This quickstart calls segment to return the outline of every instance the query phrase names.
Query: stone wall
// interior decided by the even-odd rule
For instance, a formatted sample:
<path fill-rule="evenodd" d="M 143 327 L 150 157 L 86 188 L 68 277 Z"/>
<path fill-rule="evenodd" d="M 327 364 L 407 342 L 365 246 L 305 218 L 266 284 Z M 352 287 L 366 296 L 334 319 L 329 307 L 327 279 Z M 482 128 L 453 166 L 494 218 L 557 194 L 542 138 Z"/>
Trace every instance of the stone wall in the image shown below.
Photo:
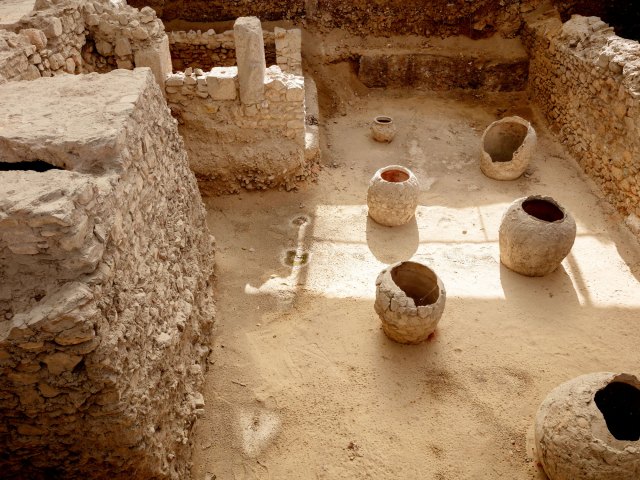
<path fill-rule="evenodd" d="M 234 32 L 230 30 L 221 33 L 217 33 L 212 29 L 204 32 L 199 30 L 168 32 L 169 42 L 173 66 L 175 71 L 184 71 L 187 67 L 209 70 L 214 67 L 220 67 L 235 66 L 236 60 Z M 268 65 L 276 64 L 275 36 L 273 32 L 264 31 L 264 40 L 266 61 Z"/>
<path fill-rule="evenodd" d="M 180 132 L 184 138 L 189 155 L 191 167 L 197 177 L 203 194 L 233 193 L 242 189 L 263 189 L 275 187 L 293 188 L 296 183 L 309 175 L 311 166 L 305 159 L 305 98 L 304 79 L 300 76 L 284 73 L 275 65 L 266 70 L 264 78 L 264 100 L 258 103 L 244 104 L 240 99 L 238 72 L 237 67 L 217 67 L 208 72 L 200 70 L 181 72 L 168 76 L 166 82 L 166 98 L 174 116 L 178 119 Z"/>
<path fill-rule="evenodd" d="M 171 71 L 171 65 L 168 42 L 162 22 L 151 8 L 144 8 L 140 11 L 121 1 L 99 0 L 41 0 L 36 3 L 36 9 L 19 21 L 0 30 L 0 84 L 11 80 L 28 80 L 68 73 L 106 72 L 118 68 L 131 69 L 135 66 L 148 66 L 153 70 L 157 80 L 162 81 L 166 73 Z"/>
<path fill-rule="evenodd" d="M 189 429 L 203 406 L 201 386 L 214 314 L 209 281 L 213 270 L 213 241 L 206 228 L 205 212 L 193 175 L 190 171 L 182 141 L 149 68 L 128 71 L 37 79 L 31 82 L 10 82 L 0 86 L 4 116 L 12 119 L 0 131 L 0 274 L 0 462 L 3 478 L 74 479 L 189 478 Z M 36 160 L 46 171 L 29 171 Z"/>
<path fill-rule="evenodd" d="M 570 151 L 587 174 L 601 187 L 609 201 L 632 220 L 640 215 L 640 77 L 640 43 L 617 37 L 611 28 L 597 18 L 576 16 L 563 25 L 556 11 L 547 11 L 529 17 L 523 37 L 531 55 L 529 88 L 533 100 L 541 110 L 559 139 Z"/>

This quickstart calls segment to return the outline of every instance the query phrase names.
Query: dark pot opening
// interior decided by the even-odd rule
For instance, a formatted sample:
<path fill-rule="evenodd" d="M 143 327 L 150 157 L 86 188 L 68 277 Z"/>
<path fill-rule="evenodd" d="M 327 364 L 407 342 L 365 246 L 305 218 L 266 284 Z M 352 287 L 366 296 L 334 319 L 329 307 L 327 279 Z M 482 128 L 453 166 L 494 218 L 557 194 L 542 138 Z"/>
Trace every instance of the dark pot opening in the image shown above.
<path fill-rule="evenodd" d="M 490 128 L 485 136 L 484 143 L 484 150 L 490 155 L 493 162 L 508 162 L 512 160 L 514 154 L 524 141 L 528 132 L 527 127 L 519 123 L 513 122 L 506 122 L 497 124 Z"/>
<path fill-rule="evenodd" d="M 393 268 L 391 272 L 392 281 L 409 297 L 413 299 L 416 306 L 424 306 L 434 304 L 440 296 L 440 291 L 435 273 L 425 266 L 414 262 L 405 262 Z"/>
<path fill-rule="evenodd" d="M 564 219 L 564 213 L 557 205 L 550 201 L 539 199 L 531 199 L 523 201 L 522 206 L 523 210 L 529 215 L 546 222 L 555 222 Z"/>
<path fill-rule="evenodd" d="M 610 432 L 617 440 L 628 441 L 636 441 L 640 440 L 640 390 L 634 386 L 621 382 L 612 382 L 595 394 L 595 402 L 598 408 L 603 415 L 608 428 Z"/>
<path fill-rule="evenodd" d="M 33 160 L 35 161 L 10 162 L 6 162 L 0 161 L 0 171 L 28 171 L 43 172 L 51 170 L 64 170 L 61 168 L 53 165 L 43 161 L 39 160 Z"/>
<path fill-rule="evenodd" d="M 375 122 L 379 124 L 388 124 L 392 123 L 392 118 L 385 116 L 380 116 L 375 118 Z"/>
<path fill-rule="evenodd" d="M 409 180 L 410 175 L 402 170 L 392 169 L 391 170 L 387 170 L 381 173 L 381 178 L 386 181 L 394 183 L 400 183 Z"/>

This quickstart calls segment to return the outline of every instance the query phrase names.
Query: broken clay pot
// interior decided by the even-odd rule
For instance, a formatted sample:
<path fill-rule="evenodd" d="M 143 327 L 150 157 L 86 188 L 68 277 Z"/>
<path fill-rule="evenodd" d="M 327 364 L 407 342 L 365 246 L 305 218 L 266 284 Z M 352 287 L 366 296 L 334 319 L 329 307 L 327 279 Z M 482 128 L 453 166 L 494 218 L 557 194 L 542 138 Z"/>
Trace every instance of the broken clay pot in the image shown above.
<path fill-rule="evenodd" d="M 601 372 L 580 376 L 559 386 L 548 395 L 539 408 L 535 424 L 535 441 L 538 458 L 550 480 L 637 480 L 640 476 L 640 381 L 633 375 Z"/>
<path fill-rule="evenodd" d="M 487 177 L 498 180 L 512 180 L 521 176 L 528 167 L 537 139 L 535 131 L 529 122 L 517 116 L 512 116 L 493 122 L 484 132 L 481 142 L 482 147 L 480 165 L 482 171 Z"/>
<path fill-rule="evenodd" d="M 381 320 L 384 332 L 388 337 L 397 342 L 407 344 L 417 344 L 426 340 L 435 330 L 444 310 L 446 299 L 446 292 L 443 284 L 438 276 L 424 264 L 412 261 L 405 261 L 389 266 L 380 273 L 376 280 L 376 298 L 374 307 Z"/>

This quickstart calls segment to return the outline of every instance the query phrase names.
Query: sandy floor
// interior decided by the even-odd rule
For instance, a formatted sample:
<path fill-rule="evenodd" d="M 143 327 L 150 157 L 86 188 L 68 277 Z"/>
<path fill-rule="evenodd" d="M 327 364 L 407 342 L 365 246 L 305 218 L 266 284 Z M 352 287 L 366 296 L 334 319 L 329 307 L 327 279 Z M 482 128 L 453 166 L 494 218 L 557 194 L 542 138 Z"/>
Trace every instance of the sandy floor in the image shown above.
<path fill-rule="evenodd" d="M 593 194 L 587 181 L 539 123 L 534 122 L 540 137 L 538 153 L 526 175 L 513 183 L 486 179 L 478 168 L 477 149 L 483 129 L 496 118 L 513 113 L 532 118 L 524 96 L 503 94 L 478 98 L 439 94 L 411 95 L 379 91 L 341 103 L 324 122 L 324 167 L 318 182 L 296 193 L 266 192 L 208 199 L 209 224 L 218 240 L 218 328 L 206 385 L 206 415 L 196 424 L 195 479 L 297 478 L 356 479 L 544 479 L 531 453 L 532 422 L 538 406 L 553 386 L 581 374 L 596 371 L 637 371 L 640 355 L 636 338 L 640 320 L 640 248 L 608 206 Z M 552 195 L 574 215 L 579 229 L 575 246 L 561 268 L 546 278 L 524 278 L 500 266 L 497 235 L 501 214 L 515 198 L 534 193 Z M 443 278 L 448 294 L 446 309 L 434 339 L 419 346 L 401 346 L 385 338 L 373 309 L 376 275 L 386 264 L 412 257 L 428 263 Z M 416 221 L 395 230 L 379 226 L 367 219 L 366 188 L 375 170 L 390 163 L 412 167 L 423 187 Z M 369 138 L 369 119 L 381 113 L 393 116 L 400 130 L 392 145 L 377 144 Z M 286 249 L 310 253 L 308 266 L 293 269 L 282 262 Z"/>
<path fill-rule="evenodd" d="M 17 22 L 22 16 L 26 15 L 32 11 L 36 0 L 0 0 L 0 25 L 8 25 Z"/>

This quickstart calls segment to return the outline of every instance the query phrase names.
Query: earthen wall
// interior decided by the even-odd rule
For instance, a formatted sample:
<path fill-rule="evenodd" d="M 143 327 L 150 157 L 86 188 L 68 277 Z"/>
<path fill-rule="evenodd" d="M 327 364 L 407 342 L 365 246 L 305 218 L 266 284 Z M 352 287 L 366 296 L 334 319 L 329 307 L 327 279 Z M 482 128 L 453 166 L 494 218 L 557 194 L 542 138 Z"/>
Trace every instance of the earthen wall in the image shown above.
<path fill-rule="evenodd" d="M 407 0 L 403 1 L 385 0 L 374 1 L 366 0 L 291 0 L 240 0 L 231 2 L 226 0 L 128 0 L 135 7 L 152 6 L 165 21 L 177 19 L 194 22 L 211 22 L 235 19 L 241 16 L 254 15 L 264 21 L 290 19 L 302 21 L 321 28 L 340 28 L 356 34 L 368 35 L 411 34 L 434 36 L 466 35 L 475 38 L 484 38 L 496 33 L 509 38 L 516 36 L 522 25 L 522 14 L 530 11 L 541 4 L 544 0 L 477 0 L 473 1 L 463 0 Z"/>

